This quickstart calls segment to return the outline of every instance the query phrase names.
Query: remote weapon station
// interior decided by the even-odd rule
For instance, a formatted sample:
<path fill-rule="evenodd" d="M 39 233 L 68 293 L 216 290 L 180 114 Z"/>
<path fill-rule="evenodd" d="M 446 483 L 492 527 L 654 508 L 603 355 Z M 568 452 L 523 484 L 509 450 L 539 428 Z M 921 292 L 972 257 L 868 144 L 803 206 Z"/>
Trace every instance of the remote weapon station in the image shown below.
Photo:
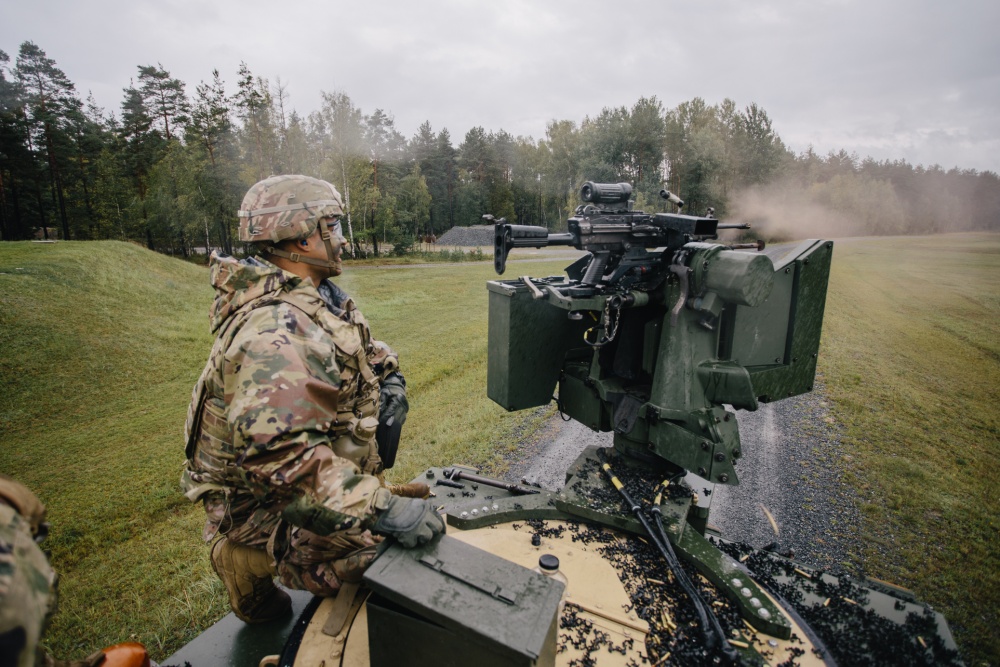
<path fill-rule="evenodd" d="M 726 542 L 710 528 L 708 496 L 714 485 L 737 485 L 742 445 L 734 410 L 757 410 L 759 405 L 812 390 L 834 243 L 819 239 L 765 252 L 762 243 L 726 245 L 717 241 L 718 230 L 748 225 L 723 225 L 715 217 L 633 211 L 631 185 L 586 183 L 565 234 L 494 219 L 496 272 L 503 275 L 511 249 L 563 245 L 587 252 L 561 276 L 489 281 L 488 397 L 509 411 L 556 403 L 560 413 L 598 431 L 613 433 L 610 447 L 587 447 L 567 471 L 565 485 L 557 491 L 488 479 L 465 467 L 431 468 L 418 478 L 430 485 L 450 527 L 447 536 L 411 551 L 387 543 L 359 586 L 347 584 L 336 598 L 307 602 L 282 653 L 261 664 L 289 666 L 507 665 L 946 664 L 959 662 L 945 619 L 901 589 L 872 580 L 858 581 L 801 566 L 772 552 Z M 683 202 L 664 190 L 661 195 L 679 210 Z"/>

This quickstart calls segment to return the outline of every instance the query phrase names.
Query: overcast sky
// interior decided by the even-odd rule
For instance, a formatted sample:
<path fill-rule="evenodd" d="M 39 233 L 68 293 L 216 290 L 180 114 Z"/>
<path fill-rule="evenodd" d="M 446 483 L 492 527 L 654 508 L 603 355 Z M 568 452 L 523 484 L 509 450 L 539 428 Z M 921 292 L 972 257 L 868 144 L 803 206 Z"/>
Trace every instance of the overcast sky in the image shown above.
<path fill-rule="evenodd" d="M 447 127 L 456 146 L 473 125 L 541 139 L 550 119 L 581 120 L 611 106 L 631 106 L 641 96 L 656 96 L 667 109 L 698 96 L 712 105 L 730 97 L 741 108 L 755 101 L 769 113 L 780 136 L 797 153 L 812 145 L 817 152 L 844 149 L 880 159 L 905 159 L 912 163 L 1000 171 L 1000 2 L 993 0 L 785 0 L 764 3 L 745 0 L 542 1 L 382 0 L 349 3 L 333 0 L 0 0 L 0 47 L 15 59 L 21 41 L 32 40 L 52 57 L 85 97 L 89 90 L 106 110 L 118 112 L 123 89 L 141 66 L 158 63 L 187 84 L 189 93 L 217 67 L 232 93 L 239 63 L 244 60 L 254 74 L 287 84 L 291 106 L 304 115 L 320 106 L 320 91 L 343 91 L 367 114 L 379 107 L 394 117 L 397 129 L 409 138 L 426 119 L 436 131 Z"/>

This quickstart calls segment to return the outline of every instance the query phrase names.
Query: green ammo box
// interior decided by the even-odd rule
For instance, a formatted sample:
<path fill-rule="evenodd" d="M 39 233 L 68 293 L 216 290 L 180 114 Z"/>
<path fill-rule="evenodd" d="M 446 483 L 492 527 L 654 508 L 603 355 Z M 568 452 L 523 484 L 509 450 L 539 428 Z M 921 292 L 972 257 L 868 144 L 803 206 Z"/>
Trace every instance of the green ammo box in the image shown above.
<path fill-rule="evenodd" d="M 489 302 L 487 393 L 489 398 L 507 410 L 520 410 L 547 404 L 551 402 L 567 350 L 583 346 L 582 336 L 585 330 L 595 322 L 582 320 L 569 320 L 568 311 L 553 305 L 546 298 L 536 299 L 520 280 L 488 281 Z"/>
<path fill-rule="evenodd" d="M 427 666 L 444 667 L 465 667 L 552 666 L 555 660 L 559 604 L 565 584 L 445 535 L 431 544 L 416 549 L 404 549 L 396 543 L 378 557 L 364 575 L 364 581 L 373 592 L 367 603 L 371 667 Z"/>

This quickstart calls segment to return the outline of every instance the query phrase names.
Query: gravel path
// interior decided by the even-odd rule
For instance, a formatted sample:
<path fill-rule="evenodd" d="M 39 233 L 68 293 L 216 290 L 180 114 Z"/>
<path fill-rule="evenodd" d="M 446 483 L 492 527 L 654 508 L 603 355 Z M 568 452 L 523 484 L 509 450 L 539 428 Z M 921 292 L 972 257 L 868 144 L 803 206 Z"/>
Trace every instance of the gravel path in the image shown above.
<path fill-rule="evenodd" d="M 716 488 L 711 521 L 719 527 L 725 537 L 761 547 L 777 540 L 782 550 L 791 549 L 796 560 L 807 565 L 830 568 L 858 575 L 862 568 L 859 538 L 860 516 L 856 494 L 845 481 L 845 472 L 853 463 L 842 443 L 821 381 L 817 381 L 815 392 L 762 406 L 757 412 L 738 411 L 744 456 L 737 467 L 740 486 L 720 486 Z M 771 514 L 779 530 L 776 536 L 764 508 Z"/>
<path fill-rule="evenodd" d="M 494 243 L 494 225 L 477 225 L 466 227 L 453 227 L 437 239 L 437 244 L 443 246 L 461 246 L 465 247 L 480 246 L 485 246 L 492 247 Z"/>
<path fill-rule="evenodd" d="M 762 406 L 757 412 L 737 411 L 744 456 L 737 467 L 740 486 L 714 486 L 710 521 L 727 539 L 744 542 L 759 548 L 777 542 L 782 553 L 790 549 L 795 560 L 806 565 L 860 574 L 862 567 L 858 537 L 860 515 L 853 490 L 844 481 L 845 469 L 851 465 L 851 457 L 845 452 L 820 380 L 813 393 Z M 524 478 L 552 491 L 562 487 L 565 469 L 585 446 L 610 446 L 612 434 L 595 432 L 574 421 L 564 422 L 556 414 L 531 438 L 522 442 L 520 458 L 511 462 L 507 477 L 512 482 Z M 777 535 L 768 518 L 768 512 L 778 528 Z"/>

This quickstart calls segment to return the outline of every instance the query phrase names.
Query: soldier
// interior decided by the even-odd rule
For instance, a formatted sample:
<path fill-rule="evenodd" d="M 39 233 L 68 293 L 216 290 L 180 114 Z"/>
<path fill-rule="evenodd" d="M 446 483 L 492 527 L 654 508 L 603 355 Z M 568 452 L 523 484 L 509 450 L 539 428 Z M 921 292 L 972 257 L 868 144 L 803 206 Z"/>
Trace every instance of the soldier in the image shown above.
<path fill-rule="evenodd" d="M 10 656 L 9 660 L 0 659 L 0 663 L 28 667 L 36 664 L 36 651 L 45 622 L 54 609 L 56 576 L 35 540 L 45 536 L 44 507 L 34 494 L 21 484 L 4 475 L 0 475 L 0 656 Z"/>
<path fill-rule="evenodd" d="M 226 586 L 234 613 L 246 623 L 264 622 L 284 614 L 291 607 L 287 594 L 273 584 L 274 575 L 286 586 L 325 596 L 335 595 L 343 581 L 357 581 L 374 556 L 377 534 L 395 536 L 406 548 L 422 544 L 445 530 L 444 521 L 422 497 L 429 493 L 426 485 L 385 486 L 379 444 L 387 458 L 394 457 L 395 442 L 376 443 L 376 430 L 390 441 L 405 419 L 408 405 L 396 355 L 384 344 L 372 339 L 367 322 L 353 302 L 331 279 L 342 272 L 341 197 L 332 184 L 307 176 L 271 176 L 251 187 L 241 204 L 239 238 L 258 247 L 261 256 L 240 261 L 216 254 L 211 258 L 211 281 L 217 293 L 209 315 L 216 340 L 203 373 L 195 386 L 185 428 L 187 462 L 181 479 L 187 497 L 204 502 L 207 518 L 203 539 L 222 534 L 211 549 L 211 564 Z"/>
<path fill-rule="evenodd" d="M 150 667 L 151 663 L 143 645 L 132 642 L 108 647 L 82 660 L 66 661 L 54 659 L 40 647 L 41 636 L 49 618 L 55 610 L 57 576 L 38 544 L 47 536 L 48 525 L 45 521 L 45 507 L 27 487 L 4 474 L 0 474 L 0 667 L 96 667 L 106 661 L 124 667 Z"/>

